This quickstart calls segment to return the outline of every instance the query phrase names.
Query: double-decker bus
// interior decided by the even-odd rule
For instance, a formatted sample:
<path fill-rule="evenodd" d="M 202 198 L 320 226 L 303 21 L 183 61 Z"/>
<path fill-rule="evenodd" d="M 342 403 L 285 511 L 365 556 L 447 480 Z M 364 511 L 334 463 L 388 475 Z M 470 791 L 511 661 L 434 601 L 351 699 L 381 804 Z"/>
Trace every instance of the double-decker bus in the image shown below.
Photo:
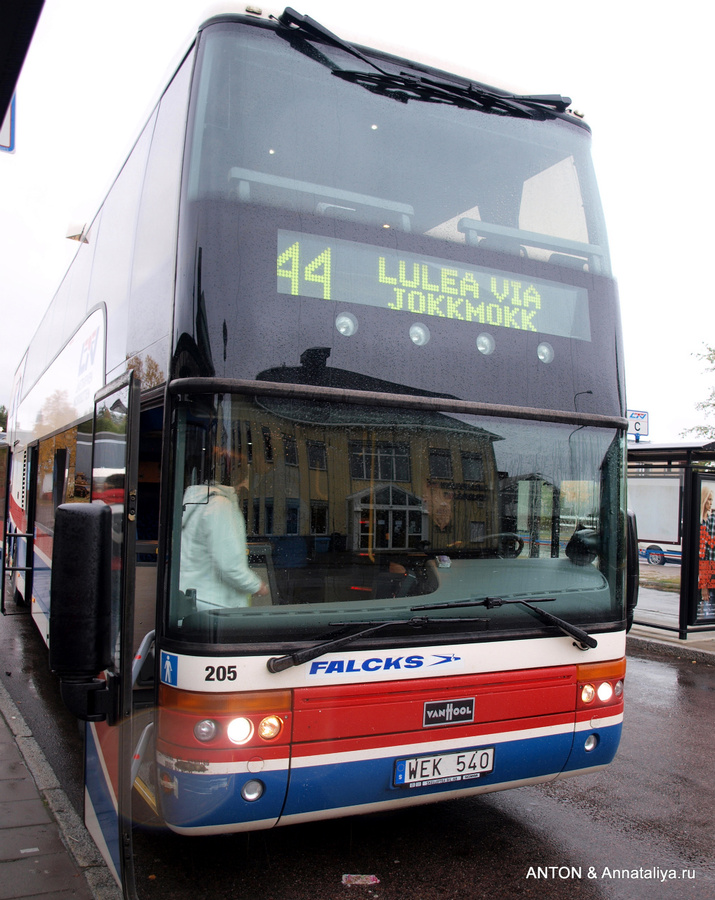
<path fill-rule="evenodd" d="M 136 786 L 168 828 L 185 835 L 228 833 L 406 806 L 536 783 L 603 768 L 617 751 L 623 716 L 626 632 L 636 599 L 637 554 L 626 508 L 626 420 L 619 310 L 586 125 L 562 95 L 518 95 L 377 50 L 357 47 L 289 8 L 274 18 L 249 9 L 202 24 L 93 222 L 78 235 L 79 249 L 18 370 L 8 428 L 12 453 L 4 562 L 15 599 L 31 607 L 69 707 L 86 722 L 86 822 L 118 876 L 130 872 L 130 794 Z"/>

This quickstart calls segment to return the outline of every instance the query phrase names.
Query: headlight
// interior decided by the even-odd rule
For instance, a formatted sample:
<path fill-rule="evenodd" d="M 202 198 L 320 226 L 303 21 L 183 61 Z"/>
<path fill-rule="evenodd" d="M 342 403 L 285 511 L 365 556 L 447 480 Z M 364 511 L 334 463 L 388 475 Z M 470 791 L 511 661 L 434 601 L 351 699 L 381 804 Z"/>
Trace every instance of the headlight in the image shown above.
<path fill-rule="evenodd" d="M 581 698 L 584 703 L 588 703 L 592 702 L 596 694 L 595 688 L 591 684 L 587 684 L 582 687 L 581 694 Z"/>
<path fill-rule="evenodd" d="M 227 728 L 227 735 L 230 741 L 235 744 L 244 744 L 249 741 L 253 734 L 253 724 L 248 718 L 240 717 L 230 721 Z"/>
<path fill-rule="evenodd" d="M 265 740 L 271 740 L 276 738 L 280 733 L 283 726 L 283 722 L 279 716 L 271 715 L 263 719 L 260 723 L 258 729 L 258 733 L 261 738 Z"/>
<path fill-rule="evenodd" d="M 612 685 L 608 682 L 604 682 L 599 685 L 597 692 L 598 697 L 601 702 L 607 702 L 611 700 L 613 696 L 614 691 Z"/>
<path fill-rule="evenodd" d="M 218 727 L 216 722 L 207 718 L 195 724 L 193 729 L 195 738 L 202 742 L 207 742 L 214 739 L 218 731 Z"/>

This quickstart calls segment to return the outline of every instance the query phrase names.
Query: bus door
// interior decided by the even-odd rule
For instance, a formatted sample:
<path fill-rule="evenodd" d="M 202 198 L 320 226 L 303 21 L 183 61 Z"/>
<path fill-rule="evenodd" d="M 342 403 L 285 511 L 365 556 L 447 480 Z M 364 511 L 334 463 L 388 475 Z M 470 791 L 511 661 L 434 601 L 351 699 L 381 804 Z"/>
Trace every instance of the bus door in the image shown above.
<path fill-rule="evenodd" d="M 6 558 L 7 536 L 7 498 L 9 491 L 9 449 L 6 443 L 0 443 L 0 513 L 2 516 L 2 544 L 0 547 L 0 553 L 2 565 L 2 581 L 0 585 L 0 614 L 5 614 L 5 590 L 6 568 L 7 562 Z"/>
<path fill-rule="evenodd" d="M 5 596 L 7 587 L 11 589 L 16 602 L 30 604 L 32 600 L 32 582 L 34 555 L 34 514 L 38 450 L 37 445 L 26 447 L 22 453 L 8 456 L 7 464 L 8 470 L 6 483 L 7 491 L 6 501 L 7 505 L 3 529 L 2 614 L 6 612 Z M 11 577 L 6 581 L 8 573 Z"/>
<path fill-rule="evenodd" d="M 91 504 L 65 504 L 57 508 L 52 566 L 52 600 L 50 614 L 50 667 L 60 676 L 62 698 L 73 713 L 86 722 L 84 822 L 127 898 L 135 897 L 132 851 L 131 812 L 133 740 L 132 731 L 132 686 L 139 421 L 139 383 L 130 372 L 95 395 L 92 454 Z"/>

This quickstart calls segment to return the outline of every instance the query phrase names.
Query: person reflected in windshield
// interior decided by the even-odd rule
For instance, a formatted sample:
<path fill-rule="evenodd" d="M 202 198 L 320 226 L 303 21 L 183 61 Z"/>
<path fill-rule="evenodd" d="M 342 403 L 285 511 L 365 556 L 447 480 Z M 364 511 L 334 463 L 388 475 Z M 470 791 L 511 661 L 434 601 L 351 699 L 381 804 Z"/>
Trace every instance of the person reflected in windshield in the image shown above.
<path fill-rule="evenodd" d="M 237 492 L 241 485 L 232 483 L 232 475 L 237 476 L 241 471 L 241 459 L 239 455 L 224 454 L 218 458 L 215 472 L 222 471 L 221 481 L 188 486 L 184 492 L 181 546 L 180 591 L 196 591 L 196 610 L 250 606 L 252 596 L 266 596 L 269 592 L 268 585 L 249 567 L 247 548 L 246 525 L 240 509 Z"/>

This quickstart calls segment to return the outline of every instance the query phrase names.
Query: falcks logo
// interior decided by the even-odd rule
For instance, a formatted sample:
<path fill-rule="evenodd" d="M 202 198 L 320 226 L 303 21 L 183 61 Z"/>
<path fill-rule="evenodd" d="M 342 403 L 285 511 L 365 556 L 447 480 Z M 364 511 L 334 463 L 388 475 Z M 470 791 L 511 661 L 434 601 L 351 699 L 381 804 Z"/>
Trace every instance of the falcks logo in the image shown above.
<path fill-rule="evenodd" d="M 381 672 L 393 673 L 453 664 L 461 662 L 461 658 L 453 654 L 445 655 L 434 654 L 427 656 L 418 654 L 403 656 L 372 657 L 363 660 L 350 657 L 316 660 L 311 663 L 308 675 L 359 674 Z"/>

